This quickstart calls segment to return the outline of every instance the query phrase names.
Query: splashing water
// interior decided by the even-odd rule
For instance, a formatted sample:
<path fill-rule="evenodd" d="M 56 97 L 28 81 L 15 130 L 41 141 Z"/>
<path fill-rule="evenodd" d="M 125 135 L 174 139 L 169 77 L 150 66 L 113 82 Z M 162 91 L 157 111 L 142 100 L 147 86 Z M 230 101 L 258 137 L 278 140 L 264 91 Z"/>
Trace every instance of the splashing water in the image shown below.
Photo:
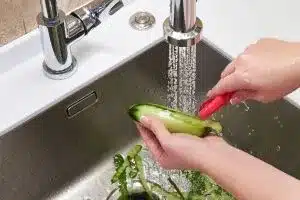
<path fill-rule="evenodd" d="M 276 150 L 278 153 L 281 149 L 281 146 L 279 145 L 276 146 Z"/>
<path fill-rule="evenodd" d="M 169 107 L 178 109 L 184 112 L 193 114 L 195 111 L 195 103 L 194 98 L 195 100 L 196 78 L 196 46 L 188 47 L 178 47 L 173 45 L 169 45 L 169 52 L 168 75 L 168 96 L 167 98 Z"/>
<path fill-rule="evenodd" d="M 168 94 L 167 98 L 168 106 L 172 108 L 181 110 L 183 112 L 193 114 L 196 109 L 195 95 L 196 83 L 196 46 L 186 47 L 178 47 L 173 45 L 169 45 L 169 52 L 168 75 Z M 171 176 L 178 185 L 178 186 L 184 190 L 188 190 L 188 185 L 181 171 L 173 170 L 167 172 L 168 176 Z"/>
<path fill-rule="evenodd" d="M 187 113 L 194 114 L 196 107 L 195 97 L 196 81 L 196 46 L 188 47 L 180 47 L 169 45 L 169 52 L 168 75 L 168 85 L 167 102 L 167 106 L 176 109 L 180 110 Z M 145 170 L 147 178 L 155 182 L 160 183 L 167 191 L 172 187 L 168 181 L 168 177 L 171 177 L 172 179 L 178 186 L 182 191 L 188 191 L 190 186 L 189 182 L 180 170 L 166 170 L 160 167 L 151 157 L 146 150 L 143 157 L 146 163 Z"/>

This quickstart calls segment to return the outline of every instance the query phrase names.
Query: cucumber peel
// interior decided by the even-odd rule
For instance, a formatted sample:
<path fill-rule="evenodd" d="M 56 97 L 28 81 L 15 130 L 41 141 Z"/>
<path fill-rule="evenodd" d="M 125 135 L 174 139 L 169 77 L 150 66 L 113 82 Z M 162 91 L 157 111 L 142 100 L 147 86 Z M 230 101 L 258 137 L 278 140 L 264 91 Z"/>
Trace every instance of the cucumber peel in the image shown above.
<path fill-rule="evenodd" d="M 156 104 L 146 103 L 148 104 L 137 104 L 133 105 L 129 108 L 128 113 L 133 120 L 139 122 L 142 116 L 152 116 L 157 118 L 161 120 L 169 131 L 172 133 L 184 133 L 194 135 L 199 137 L 203 137 L 209 133 L 212 132 L 218 135 L 220 135 L 222 131 L 222 127 L 220 123 L 216 121 L 210 120 L 202 120 L 197 117 L 180 112 L 180 111 Z"/>

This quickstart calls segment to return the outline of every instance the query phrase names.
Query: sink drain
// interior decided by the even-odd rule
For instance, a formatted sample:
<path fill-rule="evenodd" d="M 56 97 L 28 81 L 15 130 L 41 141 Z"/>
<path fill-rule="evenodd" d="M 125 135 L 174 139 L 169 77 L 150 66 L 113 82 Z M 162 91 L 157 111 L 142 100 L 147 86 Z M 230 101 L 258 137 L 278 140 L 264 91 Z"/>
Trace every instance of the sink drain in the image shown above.
<path fill-rule="evenodd" d="M 131 184 L 129 184 L 128 183 L 127 188 L 131 188 L 128 195 L 127 199 L 132 200 L 141 200 L 148 199 L 147 193 L 144 190 L 144 189 L 139 181 L 135 181 Z M 119 200 L 121 196 L 121 193 L 119 192 L 119 188 L 115 188 L 108 196 L 106 199 L 107 200 Z M 162 199 L 161 195 L 157 193 L 153 192 L 152 193 L 152 199 L 154 200 L 158 200 Z"/>
<path fill-rule="evenodd" d="M 151 13 L 147 12 L 138 12 L 136 13 L 130 17 L 130 23 L 131 27 L 137 30 L 147 30 L 151 28 L 155 23 L 155 18 Z"/>

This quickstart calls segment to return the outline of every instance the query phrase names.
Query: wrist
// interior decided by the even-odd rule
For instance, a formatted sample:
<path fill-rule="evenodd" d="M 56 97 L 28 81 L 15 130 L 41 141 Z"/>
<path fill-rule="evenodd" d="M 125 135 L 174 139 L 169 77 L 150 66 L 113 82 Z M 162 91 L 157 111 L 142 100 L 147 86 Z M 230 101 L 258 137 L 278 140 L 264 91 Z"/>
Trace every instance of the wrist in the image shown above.
<path fill-rule="evenodd" d="M 204 144 L 201 144 L 202 147 L 200 151 L 198 151 L 195 161 L 194 168 L 199 170 L 206 174 L 210 175 L 213 171 L 219 170 L 226 162 L 227 160 L 229 163 L 228 155 L 229 155 L 235 151 L 236 149 L 230 145 L 221 138 L 217 137 L 208 137 L 200 141 Z M 228 159 L 223 159 L 226 158 Z"/>

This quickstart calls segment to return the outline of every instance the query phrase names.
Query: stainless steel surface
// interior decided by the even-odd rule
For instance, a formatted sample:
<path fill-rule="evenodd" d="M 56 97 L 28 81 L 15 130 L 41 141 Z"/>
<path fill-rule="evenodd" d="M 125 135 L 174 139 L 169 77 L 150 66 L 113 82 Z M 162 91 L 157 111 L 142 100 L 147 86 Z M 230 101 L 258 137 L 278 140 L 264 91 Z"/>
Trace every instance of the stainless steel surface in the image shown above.
<path fill-rule="evenodd" d="M 64 79 L 69 77 L 75 73 L 76 69 L 76 59 L 72 56 L 71 49 L 71 45 L 78 41 L 92 29 L 100 24 L 101 22 L 121 8 L 123 4 L 120 4 L 120 0 L 95 0 L 81 8 L 66 16 L 64 12 L 58 10 L 56 0 L 41 0 L 41 4 L 42 12 L 38 15 L 37 20 L 41 34 L 41 40 L 44 56 L 43 68 L 45 73 L 49 78 L 56 79 Z"/>
<path fill-rule="evenodd" d="M 45 18 L 50 19 L 55 19 L 58 15 L 57 1 L 55 0 L 40 0 L 41 8 L 42 13 Z"/>
<path fill-rule="evenodd" d="M 170 16 L 169 21 L 170 19 L 170 25 L 174 31 L 178 32 L 184 32 L 184 33 L 188 32 L 192 30 L 196 22 L 196 0 L 171 0 L 170 7 Z"/>
<path fill-rule="evenodd" d="M 73 117 L 87 109 L 96 103 L 97 103 L 98 99 L 96 92 L 95 93 L 94 91 L 89 93 L 83 97 L 75 101 L 66 109 L 68 117 Z"/>
<path fill-rule="evenodd" d="M 116 152 L 122 152 L 139 140 L 134 124 L 127 115 L 127 108 L 135 103 L 151 102 L 166 104 L 167 80 L 168 44 L 164 42 L 153 47 L 119 67 L 20 126 L 0 138 L 0 200 L 37 200 L 44 199 L 85 200 L 89 199 L 94 200 L 105 199 L 114 188 L 110 184 L 110 178 L 113 170 L 112 157 Z M 216 116 L 224 126 L 224 136 L 229 142 L 295 177 L 300 178 L 300 157 L 298 156 L 300 141 L 299 128 L 300 111 L 288 102 L 282 100 L 269 104 L 262 104 L 254 102 L 248 102 L 249 110 L 244 106 L 229 106 Z M 205 93 L 217 82 L 223 69 L 228 64 L 229 60 L 211 47 L 204 40 L 197 45 L 197 68 L 196 99 L 198 103 L 204 100 Z M 69 119 L 66 112 L 67 108 L 79 99 L 80 99 L 94 90 L 99 98 L 98 102 L 74 117 Z"/>
<path fill-rule="evenodd" d="M 132 28 L 136 29 L 137 30 L 147 30 L 151 28 L 155 23 L 155 18 L 151 13 L 147 12 L 138 12 L 134 14 L 130 17 L 130 18 L 129 22 Z"/>
<path fill-rule="evenodd" d="M 201 39 L 202 23 L 200 19 L 196 17 L 196 0 L 171 0 L 170 7 L 170 15 L 165 21 L 163 25 L 164 33 L 167 42 L 173 45 L 181 47 L 186 47 L 194 45 L 198 43 Z"/>
<path fill-rule="evenodd" d="M 201 20 L 198 18 L 196 19 L 196 23 L 194 27 L 191 31 L 186 33 L 180 32 L 175 31 L 170 25 L 170 22 L 168 18 L 164 21 L 164 22 L 163 26 L 165 39 L 168 43 L 176 46 L 183 47 L 188 47 L 196 44 L 201 41 L 202 24 Z"/>

